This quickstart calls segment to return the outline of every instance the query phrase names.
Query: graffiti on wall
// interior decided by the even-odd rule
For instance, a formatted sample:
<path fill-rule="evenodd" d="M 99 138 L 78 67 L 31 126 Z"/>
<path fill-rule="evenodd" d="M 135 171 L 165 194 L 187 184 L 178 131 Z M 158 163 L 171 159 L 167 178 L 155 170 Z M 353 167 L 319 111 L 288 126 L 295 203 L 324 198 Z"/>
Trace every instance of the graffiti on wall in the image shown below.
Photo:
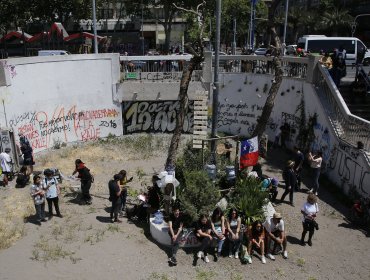
<path fill-rule="evenodd" d="M 311 150 L 314 151 L 321 151 L 323 154 L 323 162 L 326 163 L 330 160 L 332 145 L 329 130 L 327 127 L 317 122 L 314 127 L 315 137 L 315 138 L 311 146 Z"/>
<path fill-rule="evenodd" d="M 176 124 L 176 120 L 180 106 L 179 101 L 136 101 L 132 102 L 122 102 L 123 110 L 122 108 L 123 118 L 123 133 L 144 132 L 170 132 L 174 131 Z M 192 133 L 194 108 L 194 101 L 189 100 L 184 122 L 183 133 Z"/>
<path fill-rule="evenodd" d="M 370 171 L 364 168 L 364 165 L 360 163 L 361 152 L 355 148 L 340 142 L 338 146 L 333 148 L 330 159 L 328 165 L 328 169 L 332 170 L 337 173 L 343 184 L 348 184 L 349 187 L 354 189 L 363 195 L 369 195 Z"/>
<path fill-rule="evenodd" d="M 13 77 L 17 76 L 16 68 L 15 66 L 8 63 L 8 61 L 4 60 L 0 62 L 5 69 L 8 70 L 11 77 L 11 78 L 15 78 Z"/>
<path fill-rule="evenodd" d="M 94 140 L 101 137 L 102 129 L 107 128 L 115 130 L 119 119 L 119 112 L 113 108 L 82 110 L 78 110 L 76 105 L 69 108 L 62 106 L 55 109 L 52 113 L 44 111 L 30 111 L 14 116 L 9 120 L 9 124 L 16 133 L 25 135 L 31 143 L 33 149 L 46 149 L 53 145 L 55 138 L 62 142 L 79 141 L 83 141 Z"/>

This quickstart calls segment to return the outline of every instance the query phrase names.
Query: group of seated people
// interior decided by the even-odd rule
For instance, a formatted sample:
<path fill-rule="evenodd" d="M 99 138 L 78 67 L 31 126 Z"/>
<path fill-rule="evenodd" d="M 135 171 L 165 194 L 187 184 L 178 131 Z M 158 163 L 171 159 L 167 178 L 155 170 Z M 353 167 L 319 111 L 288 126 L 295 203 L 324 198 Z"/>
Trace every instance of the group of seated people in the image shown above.
<path fill-rule="evenodd" d="M 247 226 L 243 225 L 237 209 L 231 208 L 227 216 L 225 216 L 221 208 L 217 207 L 213 212 L 210 218 L 207 214 L 201 214 L 195 226 L 194 233 L 200 244 L 198 251 L 196 255 L 197 259 L 202 259 L 207 263 L 210 261 L 207 254 L 213 254 L 215 263 L 222 254 L 225 241 L 228 245 L 228 257 L 238 259 L 240 256 L 244 263 L 252 264 L 252 256 L 257 252 L 262 263 L 266 264 L 266 257 L 275 261 L 275 256 L 280 250 L 284 258 L 288 257 L 286 248 L 287 244 L 284 222 L 280 213 L 274 213 L 272 217 L 263 222 L 258 220 Z M 171 256 L 169 260 L 170 264 L 175 265 L 177 264 L 176 256 L 183 233 L 183 229 L 184 221 L 183 216 L 178 207 L 173 207 L 173 212 L 169 218 L 169 234 L 171 238 Z"/>

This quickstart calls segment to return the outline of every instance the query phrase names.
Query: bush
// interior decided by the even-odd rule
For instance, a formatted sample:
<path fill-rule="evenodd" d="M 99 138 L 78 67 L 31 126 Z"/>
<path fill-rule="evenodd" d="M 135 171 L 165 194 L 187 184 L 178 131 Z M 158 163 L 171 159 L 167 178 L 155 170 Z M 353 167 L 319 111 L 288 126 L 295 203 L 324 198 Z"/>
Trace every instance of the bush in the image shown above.
<path fill-rule="evenodd" d="M 198 218 L 200 214 L 207 214 L 211 212 L 215 207 L 220 198 L 220 194 L 216 186 L 212 182 L 205 171 L 202 170 L 198 171 L 184 171 L 184 184 L 179 190 L 179 198 L 180 202 L 185 214 L 188 215 L 191 223 L 195 222 Z"/>
<path fill-rule="evenodd" d="M 260 184 L 260 180 L 256 178 L 249 177 L 245 178 L 240 178 L 237 180 L 235 192 L 232 195 L 231 199 L 232 203 L 240 212 L 243 218 L 244 222 L 248 225 L 254 221 L 259 220 L 263 220 L 265 219 L 263 207 L 267 204 L 268 200 L 268 194 L 266 191 L 262 191 Z"/>

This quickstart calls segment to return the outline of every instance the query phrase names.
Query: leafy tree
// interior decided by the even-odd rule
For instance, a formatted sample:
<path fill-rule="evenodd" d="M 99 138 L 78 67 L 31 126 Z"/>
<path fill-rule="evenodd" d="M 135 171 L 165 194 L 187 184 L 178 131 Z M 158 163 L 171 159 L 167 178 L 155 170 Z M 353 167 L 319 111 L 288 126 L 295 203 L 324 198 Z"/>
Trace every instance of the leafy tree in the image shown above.
<path fill-rule="evenodd" d="M 323 15 L 322 16 L 321 25 L 322 29 L 327 30 L 329 31 L 331 36 L 337 36 L 341 33 L 342 34 L 350 31 L 351 25 L 353 21 L 353 18 L 349 15 L 348 10 L 342 9 L 334 8 L 329 11 L 325 11 Z"/>

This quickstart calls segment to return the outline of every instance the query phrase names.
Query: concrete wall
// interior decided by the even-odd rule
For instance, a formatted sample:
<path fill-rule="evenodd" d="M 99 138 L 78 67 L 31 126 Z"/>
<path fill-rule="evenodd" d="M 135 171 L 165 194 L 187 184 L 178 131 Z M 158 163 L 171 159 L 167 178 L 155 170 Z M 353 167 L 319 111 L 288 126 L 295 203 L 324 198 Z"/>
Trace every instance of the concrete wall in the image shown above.
<path fill-rule="evenodd" d="M 31 141 L 34 153 L 52 147 L 59 142 L 85 141 L 107 136 L 111 134 L 122 135 L 122 118 L 120 103 L 113 101 L 116 95 L 117 83 L 119 83 L 119 55 L 79 55 L 39 57 L 10 59 L 1 61 L 2 66 L 10 75 L 10 86 L 0 86 L 0 97 L 3 104 L 0 115 L 0 126 L 12 128 L 16 136 L 23 132 Z"/>
<path fill-rule="evenodd" d="M 304 103 L 306 119 L 317 113 L 317 121 L 314 127 L 315 139 L 311 147 L 314 151 L 323 150 L 323 170 L 329 178 L 347 192 L 352 188 L 364 196 L 370 194 L 370 178 L 369 165 L 362 152 L 339 140 L 336 136 L 312 85 L 302 80 L 296 79 L 283 79 L 266 131 L 266 132 L 272 142 L 281 125 L 286 122 L 290 125 L 291 131 L 290 137 L 287 143 L 291 148 L 295 145 L 299 130 L 301 115 L 301 107 Z M 242 74 L 220 74 L 220 85 L 218 130 L 235 135 L 250 136 L 254 129 L 258 118 L 261 114 L 272 82 L 272 76 L 244 73 Z"/>

